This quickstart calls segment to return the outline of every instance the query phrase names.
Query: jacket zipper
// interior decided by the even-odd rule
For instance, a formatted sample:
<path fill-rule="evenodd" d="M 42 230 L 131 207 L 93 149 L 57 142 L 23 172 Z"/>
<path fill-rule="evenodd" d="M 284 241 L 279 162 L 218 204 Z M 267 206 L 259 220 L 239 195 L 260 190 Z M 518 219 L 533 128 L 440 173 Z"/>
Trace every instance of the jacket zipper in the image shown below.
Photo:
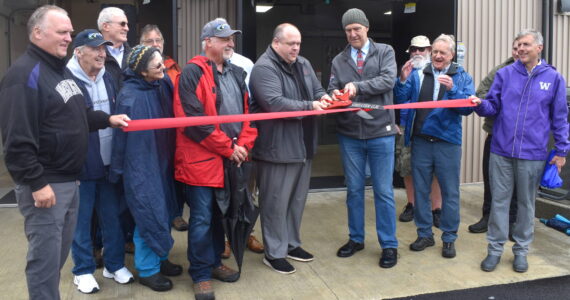
<path fill-rule="evenodd" d="M 512 157 L 516 156 L 515 155 L 515 147 L 517 135 L 517 129 L 518 127 L 520 110 L 521 110 L 522 99 L 524 99 L 524 96 L 530 82 L 535 73 L 533 70 L 529 76 L 529 77 L 526 83 L 521 96 L 521 103 L 519 103 L 519 108 L 517 112 L 517 119 L 515 125 L 514 135 L 514 139 L 512 149 Z M 522 148 L 522 140 L 523 138 L 521 134 L 521 139 L 520 143 L 519 152 L 519 154 Z M 528 107 L 529 95 L 528 97 L 527 95 L 527 109 Z M 523 125 L 523 129 L 522 130 L 524 134 L 524 123 Z M 526 117 L 526 113 L 525 111 L 525 115 Z"/>

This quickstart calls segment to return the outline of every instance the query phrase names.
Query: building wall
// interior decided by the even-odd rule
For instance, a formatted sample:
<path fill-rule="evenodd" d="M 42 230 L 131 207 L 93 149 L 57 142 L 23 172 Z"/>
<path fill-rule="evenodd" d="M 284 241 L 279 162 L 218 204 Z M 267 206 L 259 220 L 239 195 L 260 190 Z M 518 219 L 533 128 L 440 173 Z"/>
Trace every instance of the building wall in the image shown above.
<path fill-rule="evenodd" d="M 508 58 L 511 52 L 511 44 L 514 37 L 521 30 L 527 28 L 534 28 L 541 31 L 542 0 L 458 0 L 457 33 L 457 40 L 463 42 L 466 48 L 465 63 L 464 67 L 473 77 L 476 87 L 492 68 Z M 463 120 L 463 137 L 461 183 L 478 182 L 483 181 L 481 165 L 484 141 L 486 134 L 481 128 L 483 119 L 474 114 Z M 568 25 L 565 26 L 566 42 L 564 49 L 568 49 Z"/>
<path fill-rule="evenodd" d="M 554 13 L 553 28 L 553 54 L 552 63 L 563 76 L 566 80 L 567 87 L 570 86 L 570 46 L 570 15 L 562 15 L 558 13 L 556 8 L 560 0 L 556 0 L 553 9 Z"/>
<path fill-rule="evenodd" d="M 177 60 L 182 67 L 190 59 L 201 52 L 201 45 L 200 36 L 203 26 L 209 21 L 219 17 L 225 18 L 233 29 L 236 25 L 236 1 L 220 0 L 193 0 L 181 1 L 179 0 L 177 4 L 178 16 L 178 55 Z"/>

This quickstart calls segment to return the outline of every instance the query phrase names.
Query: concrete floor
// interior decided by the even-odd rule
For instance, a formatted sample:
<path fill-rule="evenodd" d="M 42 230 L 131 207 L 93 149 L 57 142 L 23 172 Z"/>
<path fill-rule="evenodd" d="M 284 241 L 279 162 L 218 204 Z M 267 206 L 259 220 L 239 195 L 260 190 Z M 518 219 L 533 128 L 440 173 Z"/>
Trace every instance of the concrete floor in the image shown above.
<path fill-rule="evenodd" d="M 398 223 L 399 262 L 393 269 L 381 269 L 378 265 L 380 250 L 375 234 L 372 195 L 370 189 L 366 193 L 367 208 L 366 217 L 367 231 L 366 248 L 352 257 L 342 259 L 335 256 L 336 251 L 347 239 L 346 211 L 344 202 L 345 192 L 313 193 L 309 195 L 302 227 L 303 247 L 315 255 L 315 261 L 308 263 L 292 262 L 298 271 L 291 275 L 281 275 L 263 265 L 261 255 L 246 251 L 243 273 L 240 280 L 235 283 L 214 282 L 217 299 L 381 299 L 531 280 L 570 274 L 570 261 L 568 257 L 570 246 L 570 239 L 563 234 L 536 222 L 536 237 L 529 256 L 530 270 L 522 275 L 511 270 L 512 255 L 509 242 L 500 264 L 494 272 L 487 273 L 480 270 L 479 265 L 486 253 L 485 234 L 469 234 L 466 227 L 479 219 L 482 194 L 482 184 L 461 186 L 462 207 L 461 212 L 462 221 L 456 246 L 458 255 L 453 259 L 441 258 L 440 230 L 435 229 L 436 245 L 421 252 L 411 252 L 407 246 L 416 239 L 414 223 Z M 26 284 L 24 273 L 27 244 L 23 231 L 23 219 L 16 208 L 0 208 L 0 256 L 2 260 L 0 271 L 0 299 L 27 299 Z M 187 273 L 173 278 L 174 290 L 164 293 L 155 293 L 137 282 L 124 286 L 102 277 L 100 269 L 95 273 L 101 288 L 100 293 L 85 295 L 78 292 L 72 282 L 72 262 L 70 257 L 63 269 L 60 287 L 63 299 L 169 299 L 192 298 L 192 283 Z M 186 233 L 172 231 L 176 241 L 169 260 L 188 268 L 185 251 L 186 247 Z M 398 214 L 406 201 L 404 190 L 395 190 Z M 132 256 L 127 254 L 126 264 L 134 272 Z M 235 266 L 233 259 L 224 261 L 231 266 Z M 256 235 L 261 237 L 258 229 Z"/>

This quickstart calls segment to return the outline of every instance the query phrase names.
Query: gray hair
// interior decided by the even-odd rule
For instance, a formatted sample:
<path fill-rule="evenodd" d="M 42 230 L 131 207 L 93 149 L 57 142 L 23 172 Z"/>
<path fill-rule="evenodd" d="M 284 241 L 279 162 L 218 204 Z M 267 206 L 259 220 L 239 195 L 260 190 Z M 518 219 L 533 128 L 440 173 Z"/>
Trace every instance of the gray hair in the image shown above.
<path fill-rule="evenodd" d="M 516 35 L 515 39 L 518 40 L 523 37 L 529 35 L 531 35 L 534 39 L 535 42 L 539 45 L 543 45 L 543 37 L 540 31 L 538 31 L 534 29 L 524 29 Z"/>
<path fill-rule="evenodd" d="M 145 36 L 147 36 L 150 32 L 155 31 L 156 31 L 159 36 L 164 39 L 163 35 L 158 26 L 154 24 L 148 24 L 144 26 L 141 31 L 140 42 L 142 45 Z"/>
<path fill-rule="evenodd" d="M 117 7 L 107 7 L 100 11 L 97 21 L 98 28 L 101 32 L 104 23 L 108 23 L 112 22 L 112 18 L 115 16 L 123 16 L 127 17 L 123 10 Z"/>
<path fill-rule="evenodd" d="M 38 27 L 43 30 L 45 27 L 45 18 L 46 14 L 50 11 L 55 11 L 63 14 L 67 16 L 69 14 L 63 8 L 53 5 L 43 5 L 35 10 L 28 20 L 27 25 L 28 36 L 31 36 L 32 32 L 34 28 Z"/>
<path fill-rule="evenodd" d="M 443 34 L 441 34 L 434 40 L 432 44 L 432 49 L 436 42 L 442 41 L 448 44 L 450 48 L 451 53 L 455 54 L 455 39 L 453 35 Z"/>

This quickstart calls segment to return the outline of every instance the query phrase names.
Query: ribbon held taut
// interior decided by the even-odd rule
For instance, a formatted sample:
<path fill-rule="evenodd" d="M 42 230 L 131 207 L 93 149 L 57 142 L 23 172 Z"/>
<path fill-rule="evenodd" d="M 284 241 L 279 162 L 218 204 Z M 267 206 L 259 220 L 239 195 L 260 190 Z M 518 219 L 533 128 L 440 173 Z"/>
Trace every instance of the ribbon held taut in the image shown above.
<path fill-rule="evenodd" d="M 255 113 L 235 115 L 211 116 L 182 117 L 178 118 L 145 119 L 128 121 L 129 126 L 121 128 L 126 132 L 135 131 L 161 129 L 185 127 L 217 124 L 250 121 L 258 121 L 285 118 L 309 116 L 336 113 L 353 111 L 357 111 L 363 108 L 370 109 L 373 104 L 353 102 L 349 100 L 350 104 L 343 106 L 347 108 L 336 108 L 324 110 L 298 111 L 282 112 L 260 113 Z M 448 108 L 471 107 L 477 106 L 469 99 L 452 100 L 430 101 L 390 105 L 380 106 L 372 109 L 411 109 L 434 108 Z M 367 107 L 357 107 L 362 105 Z"/>

